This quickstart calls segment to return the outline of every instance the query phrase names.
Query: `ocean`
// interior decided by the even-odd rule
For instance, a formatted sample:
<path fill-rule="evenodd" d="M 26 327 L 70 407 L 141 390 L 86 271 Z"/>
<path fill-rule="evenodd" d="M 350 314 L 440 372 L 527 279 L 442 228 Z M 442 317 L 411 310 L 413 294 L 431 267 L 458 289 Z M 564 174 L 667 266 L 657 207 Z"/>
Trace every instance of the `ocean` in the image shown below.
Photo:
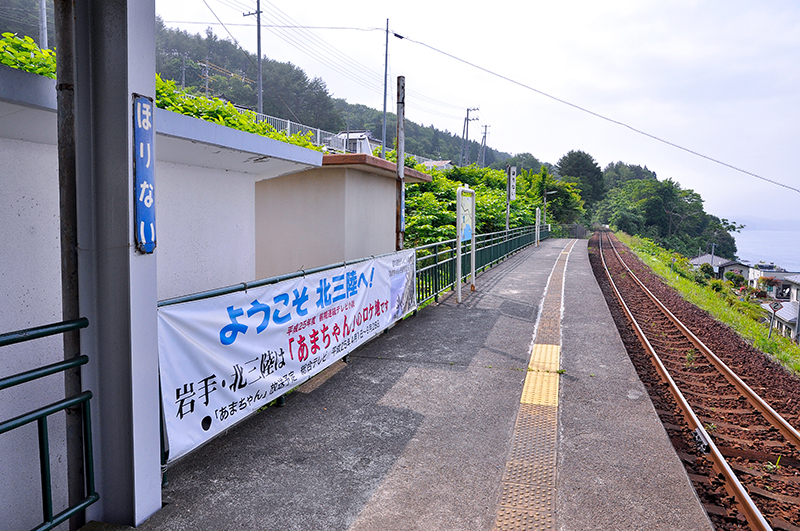
<path fill-rule="evenodd" d="M 760 230 L 744 228 L 740 233 L 733 233 L 737 247 L 737 257 L 753 265 L 762 261 L 767 263 L 771 262 L 789 271 L 800 272 L 800 230 L 795 231 L 783 230 Z"/>

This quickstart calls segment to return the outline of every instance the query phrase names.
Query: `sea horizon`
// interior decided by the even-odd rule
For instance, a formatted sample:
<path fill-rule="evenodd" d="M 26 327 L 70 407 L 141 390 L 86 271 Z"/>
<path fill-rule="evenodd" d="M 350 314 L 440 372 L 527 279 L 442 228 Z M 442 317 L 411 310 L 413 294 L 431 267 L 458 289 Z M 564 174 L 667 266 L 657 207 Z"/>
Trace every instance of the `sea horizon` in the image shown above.
<path fill-rule="evenodd" d="M 800 273 L 800 230 L 750 229 L 746 227 L 738 233 L 731 233 L 735 237 L 737 248 L 737 255 L 741 261 L 745 261 L 752 265 L 758 264 L 759 262 L 772 263 L 783 268 L 788 271 Z"/>

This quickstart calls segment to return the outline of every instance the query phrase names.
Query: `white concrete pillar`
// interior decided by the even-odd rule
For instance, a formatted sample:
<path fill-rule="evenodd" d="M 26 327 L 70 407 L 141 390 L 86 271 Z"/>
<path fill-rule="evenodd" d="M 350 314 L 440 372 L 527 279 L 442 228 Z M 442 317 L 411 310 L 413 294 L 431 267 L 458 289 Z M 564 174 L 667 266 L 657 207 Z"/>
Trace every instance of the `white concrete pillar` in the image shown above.
<path fill-rule="evenodd" d="M 90 327 L 82 332 L 81 345 L 90 360 L 83 373 L 82 385 L 94 393 L 92 401 L 96 478 L 100 501 L 87 510 L 87 519 L 116 524 L 138 525 L 161 507 L 160 482 L 159 393 L 157 345 L 156 254 L 143 254 L 135 249 L 133 222 L 134 195 L 133 172 L 133 93 L 155 97 L 155 9 L 153 0 L 76 0 L 76 93 L 79 279 L 81 313 L 89 319 Z"/>

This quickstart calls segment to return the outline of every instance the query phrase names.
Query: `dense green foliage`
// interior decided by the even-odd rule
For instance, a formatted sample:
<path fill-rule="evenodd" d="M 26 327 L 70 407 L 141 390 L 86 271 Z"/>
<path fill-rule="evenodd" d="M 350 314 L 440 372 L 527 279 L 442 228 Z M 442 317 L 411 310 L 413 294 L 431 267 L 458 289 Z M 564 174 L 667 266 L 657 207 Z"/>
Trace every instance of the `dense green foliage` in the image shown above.
<path fill-rule="evenodd" d="M 650 171 L 640 172 L 641 178 L 634 178 L 636 167 L 623 172 L 624 167 L 617 163 L 606 168 L 608 173 L 626 176 L 619 180 L 619 186 L 610 189 L 596 206 L 594 216 L 595 221 L 610 225 L 626 233 L 649 238 L 662 245 L 688 256 L 693 256 L 708 249 L 711 243 L 716 243 L 716 255 L 733 259 L 736 252 L 735 240 L 730 233 L 738 230 L 742 227 L 704 212 L 702 197 L 692 190 L 683 188 L 670 178 L 659 182 Z"/>
<path fill-rule="evenodd" d="M 46 49 L 42 50 L 30 37 L 26 36 L 21 38 L 12 33 L 7 32 L 2 34 L 0 41 L 0 63 L 18 69 L 52 78 L 56 78 L 56 63 L 55 54 L 52 50 Z"/>
<path fill-rule="evenodd" d="M 288 143 L 311 149 L 321 151 L 322 148 L 313 144 L 310 139 L 312 133 L 287 135 L 285 131 L 278 131 L 265 121 L 257 122 L 255 114 L 250 112 L 240 113 L 233 105 L 218 98 L 208 98 L 201 96 L 192 96 L 177 88 L 172 80 L 162 80 L 160 76 L 156 74 L 156 106 L 168 110 L 240 130 L 264 136 Z"/>
<path fill-rule="evenodd" d="M 605 191 L 603 172 L 594 159 L 587 152 L 571 150 L 559 160 L 555 168 L 562 179 L 575 184 L 579 190 L 589 212 L 593 212 L 595 205 L 603 198 Z"/>
<path fill-rule="evenodd" d="M 490 168 L 503 170 L 508 166 L 516 166 L 519 173 L 525 170 L 530 170 L 534 172 L 539 172 L 542 166 L 546 166 L 552 174 L 554 167 L 548 163 L 543 163 L 536 157 L 529 153 L 522 153 L 488 164 Z"/>
<path fill-rule="evenodd" d="M 459 186 L 468 185 L 476 192 L 477 233 L 486 233 L 504 230 L 506 215 L 506 175 L 504 171 L 471 166 L 442 171 L 432 170 L 432 182 L 406 185 L 406 231 L 405 246 L 410 247 L 455 238 L 456 200 L 456 191 Z M 536 208 L 543 208 L 542 190 L 549 189 L 557 192 L 548 196 L 548 218 L 558 216 L 562 219 L 576 219 L 583 214 L 582 202 L 577 192 L 571 184 L 555 180 L 544 168 L 540 173 L 524 170 L 517 178 L 517 198 L 510 203 L 509 228 L 534 225 Z"/>
<path fill-rule="evenodd" d="M 609 190 L 616 188 L 631 180 L 657 180 L 656 174 L 645 167 L 634 165 L 626 164 L 622 162 L 615 162 L 610 164 L 603 170 L 603 179 L 606 189 Z"/>

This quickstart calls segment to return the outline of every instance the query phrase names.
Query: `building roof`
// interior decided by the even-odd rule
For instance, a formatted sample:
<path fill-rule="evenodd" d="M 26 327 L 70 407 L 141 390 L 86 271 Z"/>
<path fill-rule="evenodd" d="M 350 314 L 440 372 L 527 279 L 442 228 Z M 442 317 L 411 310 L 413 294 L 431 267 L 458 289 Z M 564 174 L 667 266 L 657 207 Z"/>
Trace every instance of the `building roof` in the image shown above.
<path fill-rule="evenodd" d="M 800 285 L 800 274 L 796 274 L 798 275 L 789 276 L 784 279 L 785 280 L 792 283 Z"/>
<path fill-rule="evenodd" d="M 711 265 L 716 268 L 727 264 L 730 260 L 726 258 L 714 255 L 712 264 L 712 255 L 709 253 L 703 255 L 690 259 L 690 264 L 697 266 L 707 263 Z"/>
<path fill-rule="evenodd" d="M 781 301 L 782 307 L 776 314 L 777 318 L 781 321 L 788 324 L 795 324 L 797 320 L 798 310 L 798 302 L 796 301 L 791 302 Z M 770 303 L 762 303 L 761 307 L 771 314 L 772 310 L 769 306 L 772 302 Z"/>
<path fill-rule="evenodd" d="M 736 260 L 729 260 L 725 262 L 720 264 L 720 267 L 727 267 L 735 265 L 740 265 L 746 268 L 749 268 L 749 265 L 743 262 Z"/>
<path fill-rule="evenodd" d="M 322 158 L 322 167 L 329 167 L 337 166 L 357 169 L 370 172 L 385 177 L 396 178 L 396 163 L 366 154 L 361 153 L 359 154 L 342 154 L 324 155 Z M 411 168 L 404 167 L 404 177 L 406 181 L 410 183 L 431 182 L 432 176 Z"/>

